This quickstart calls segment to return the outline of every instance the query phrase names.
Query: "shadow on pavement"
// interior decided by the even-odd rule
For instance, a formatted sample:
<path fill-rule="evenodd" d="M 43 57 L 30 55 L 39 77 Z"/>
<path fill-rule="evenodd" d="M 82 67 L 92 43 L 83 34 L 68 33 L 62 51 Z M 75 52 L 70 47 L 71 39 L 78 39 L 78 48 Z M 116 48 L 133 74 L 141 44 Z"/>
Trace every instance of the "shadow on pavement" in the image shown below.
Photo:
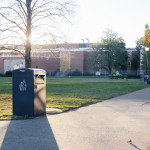
<path fill-rule="evenodd" d="M 128 142 L 128 143 L 136 149 L 138 150 L 142 150 L 139 148 L 134 144 L 133 144 L 131 140 Z"/>
<path fill-rule="evenodd" d="M 59 150 L 59 149 L 52 130 L 50 125 L 46 117 L 40 117 L 42 118 L 38 118 L 30 120 L 21 120 L 11 121 L 7 129 L 1 148 L 1 150 Z"/>

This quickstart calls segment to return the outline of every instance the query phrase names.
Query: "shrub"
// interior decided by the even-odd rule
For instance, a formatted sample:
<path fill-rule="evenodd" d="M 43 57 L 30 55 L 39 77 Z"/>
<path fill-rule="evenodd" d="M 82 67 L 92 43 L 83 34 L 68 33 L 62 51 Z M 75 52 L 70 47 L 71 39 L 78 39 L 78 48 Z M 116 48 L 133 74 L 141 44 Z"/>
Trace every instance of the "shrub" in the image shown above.
<path fill-rule="evenodd" d="M 128 74 L 127 75 L 127 79 L 140 79 L 141 77 L 141 75 Z"/>
<path fill-rule="evenodd" d="M 12 71 L 7 71 L 5 74 L 6 77 L 12 77 Z"/>
<path fill-rule="evenodd" d="M 93 73 L 88 72 L 84 72 L 83 75 L 84 76 L 93 76 Z"/>
<path fill-rule="evenodd" d="M 74 76 L 82 76 L 82 73 L 78 70 L 76 69 L 75 71 L 71 72 L 71 74 L 69 75 Z"/>
<path fill-rule="evenodd" d="M 61 71 L 58 69 L 50 74 L 52 75 L 50 76 L 57 76 L 55 75 Z"/>
<path fill-rule="evenodd" d="M 4 77 L 5 75 L 1 73 L 0 72 L 0 77 Z"/>

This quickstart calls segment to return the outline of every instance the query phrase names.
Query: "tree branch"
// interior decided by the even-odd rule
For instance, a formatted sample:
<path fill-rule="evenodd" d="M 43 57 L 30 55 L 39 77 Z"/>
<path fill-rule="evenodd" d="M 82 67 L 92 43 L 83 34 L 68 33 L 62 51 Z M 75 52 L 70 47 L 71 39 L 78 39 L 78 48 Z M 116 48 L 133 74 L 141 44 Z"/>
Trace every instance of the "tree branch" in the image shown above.
<path fill-rule="evenodd" d="M 27 15 L 27 14 L 24 8 L 23 9 L 23 5 L 26 6 L 26 4 L 21 0 L 16 0 L 19 4 L 23 11 L 26 17 Z"/>
<path fill-rule="evenodd" d="M 1 16 L 11 23 L 14 24 L 25 34 L 25 29 L 23 28 L 14 21 L 13 21 L 9 19 L 1 13 L 0 14 Z"/>
<path fill-rule="evenodd" d="M 0 49 L 1 50 L 3 50 L 4 47 L 4 50 L 11 50 L 15 51 L 19 53 L 25 58 L 25 56 L 21 51 L 14 48 L 9 48 L 1 46 Z"/>

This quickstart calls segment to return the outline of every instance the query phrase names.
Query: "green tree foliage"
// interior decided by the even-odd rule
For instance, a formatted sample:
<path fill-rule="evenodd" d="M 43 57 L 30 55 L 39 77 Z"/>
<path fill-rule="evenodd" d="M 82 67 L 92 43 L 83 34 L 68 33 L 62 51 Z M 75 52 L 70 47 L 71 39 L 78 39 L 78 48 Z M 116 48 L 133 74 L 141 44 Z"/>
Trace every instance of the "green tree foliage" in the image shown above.
<path fill-rule="evenodd" d="M 145 70 L 146 70 L 146 52 L 144 50 L 143 54 L 143 58 L 141 64 L 142 62 L 142 69 Z M 147 69 L 150 70 L 150 52 L 147 52 L 147 61 L 148 59 L 147 65 Z"/>
<path fill-rule="evenodd" d="M 89 59 L 90 64 L 92 65 L 94 70 L 99 70 L 104 68 L 105 69 L 110 73 L 111 73 L 112 69 L 119 70 L 125 70 L 127 68 L 127 64 L 128 54 L 125 48 L 125 44 L 123 39 L 117 36 L 117 34 L 112 32 L 113 31 L 108 30 L 105 34 L 105 37 L 101 39 L 101 42 L 99 43 L 98 44 L 95 51 L 94 51 L 92 55 Z"/>
<path fill-rule="evenodd" d="M 133 71 L 134 69 L 137 73 L 137 71 L 140 67 L 140 51 L 136 51 L 138 52 L 133 53 L 131 61 L 131 67 Z"/>
<path fill-rule="evenodd" d="M 136 71 L 137 73 L 137 71 L 140 67 L 140 50 L 142 50 L 142 47 L 141 38 L 139 39 L 137 39 L 136 44 L 136 52 L 133 52 L 132 54 L 131 65 L 131 69 Z"/>
<path fill-rule="evenodd" d="M 136 45 L 136 50 L 138 51 L 142 50 L 142 41 L 141 43 L 142 38 L 138 39 L 137 38 Z"/>

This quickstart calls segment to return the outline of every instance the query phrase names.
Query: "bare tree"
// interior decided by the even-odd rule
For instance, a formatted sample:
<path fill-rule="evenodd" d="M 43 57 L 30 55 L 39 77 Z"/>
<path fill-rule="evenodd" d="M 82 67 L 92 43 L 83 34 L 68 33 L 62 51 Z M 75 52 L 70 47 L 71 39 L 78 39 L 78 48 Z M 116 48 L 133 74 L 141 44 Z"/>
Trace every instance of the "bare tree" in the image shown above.
<path fill-rule="evenodd" d="M 0 39 L 1 43 L 10 43 L 8 42 L 13 41 L 24 44 L 25 52 L 24 56 L 26 69 L 31 67 L 31 51 L 32 47 L 31 38 L 34 37 L 34 41 L 35 43 L 39 41 L 40 40 L 50 38 L 50 37 L 55 38 L 60 37 L 56 34 L 58 33 L 58 30 L 60 34 L 61 32 L 56 26 L 61 19 L 64 18 L 68 21 L 69 21 L 70 14 L 72 14 L 72 10 L 74 6 L 72 0 L 1 0 L 0 5 L 0 25 L 1 37 Z"/>

